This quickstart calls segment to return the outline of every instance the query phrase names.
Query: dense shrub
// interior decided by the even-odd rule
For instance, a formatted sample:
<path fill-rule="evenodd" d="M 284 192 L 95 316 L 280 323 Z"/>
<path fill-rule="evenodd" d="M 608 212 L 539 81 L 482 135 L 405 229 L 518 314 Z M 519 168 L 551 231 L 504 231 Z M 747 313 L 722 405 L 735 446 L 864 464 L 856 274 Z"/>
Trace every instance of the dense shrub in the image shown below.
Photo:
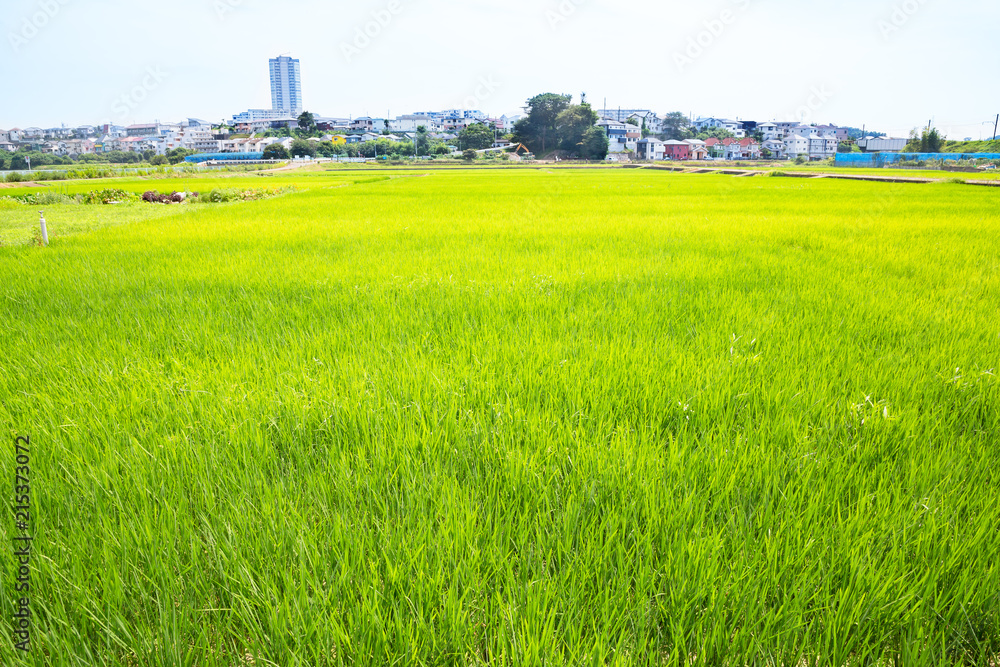
<path fill-rule="evenodd" d="M 83 203 L 88 204 L 111 204 L 138 201 L 139 197 L 135 194 L 121 189 L 113 188 L 90 191 L 83 196 Z"/>

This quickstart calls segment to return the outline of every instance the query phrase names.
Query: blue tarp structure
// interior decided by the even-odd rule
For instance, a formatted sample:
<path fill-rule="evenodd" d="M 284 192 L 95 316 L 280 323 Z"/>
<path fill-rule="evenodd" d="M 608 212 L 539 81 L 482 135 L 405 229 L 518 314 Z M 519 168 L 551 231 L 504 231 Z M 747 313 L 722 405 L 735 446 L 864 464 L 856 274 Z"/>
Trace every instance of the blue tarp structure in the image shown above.
<path fill-rule="evenodd" d="M 952 161 L 981 159 L 1000 160 L 1000 153 L 881 153 L 837 153 L 835 163 L 839 166 L 870 167 L 879 167 L 896 163 L 902 161 L 917 161 L 940 160 Z"/>
<path fill-rule="evenodd" d="M 192 155 L 185 158 L 185 162 L 198 163 L 205 162 L 210 160 L 219 161 L 254 161 L 263 159 L 263 152 L 247 152 L 243 153 L 207 153 Z"/>

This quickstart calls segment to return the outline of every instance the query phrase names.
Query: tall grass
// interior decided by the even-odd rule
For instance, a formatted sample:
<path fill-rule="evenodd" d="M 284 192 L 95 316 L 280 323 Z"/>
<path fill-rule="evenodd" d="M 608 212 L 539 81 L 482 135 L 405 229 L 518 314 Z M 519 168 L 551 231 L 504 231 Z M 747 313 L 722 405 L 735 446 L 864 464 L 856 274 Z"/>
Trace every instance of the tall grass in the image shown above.
<path fill-rule="evenodd" d="M 1000 651 L 997 329 L 998 195 L 988 188 L 615 172 L 445 173 L 323 188 L 324 176 L 302 178 L 294 195 L 224 207 L 145 207 L 178 213 L 59 240 L 48 248 L 0 248 L 0 421 L 9 433 L 31 433 L 35 454 L 35 664 L 364 665 L 421 664 L 987 665 Z M 10 594 L 0 599 L 0 630 L 10 637 Z"/>

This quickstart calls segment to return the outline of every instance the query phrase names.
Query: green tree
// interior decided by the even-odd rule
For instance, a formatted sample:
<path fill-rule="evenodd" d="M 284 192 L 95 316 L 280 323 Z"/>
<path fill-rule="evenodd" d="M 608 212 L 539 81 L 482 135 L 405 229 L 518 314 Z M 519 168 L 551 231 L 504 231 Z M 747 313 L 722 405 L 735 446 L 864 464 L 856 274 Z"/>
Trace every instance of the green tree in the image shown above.
<path fill-rule="evenodd" d="M 477 150 L 490 148 L 494 141 L 494 133 L 492 129 L 485 125 L 480 123 L 475 123 L 462 130 L 458 135 L 461 148 L 471 148 Z"/>
<path fill-rule="evenodd" d="M 679 141 L 693 137 L 694 133 L 687 117 L 682 112 L 676 111 L 667 114 L 663 120 L 663 137 L 667 140 L 675 140 Z"/>
<path fill-rule="evenodd" d="M 562 112 L 569 108 L 573 96 L 548 93 L 530 98 L 525 106 L 526 116 L 517 122 L 514 129 L 515 141 L 526 145 L 532 151 L 538 153 L 545 153 L 558 139 L 557 119 Z"/>
<path fill-rule="evenodd" d="M 609 148 L 609 140 L 607 135 L 604 130 L 596 126 L 592 126 L 585 131 L 581 143 L 581 157 L 590 160 L 604 161 L 607 156 Z"/>
<path fill-rule="evenodd" d="M 558 115 L 556 121 L 556 127 L 560 141 L 560 147 L 564 150 L 583 156 L 586 151 L 583 146 L 585 134 L 599 119 L 599 115 L 586 103 L 569 107 Z"/>
<path fill-rule="evenodd" d="M 477 153 L 475 149 L 469 148 L 463 151 L 462 155 L 463 159 L 469 162 L 474 161 L 477 157 Z"/>
<path fill-rule="evenodd" d="M 430 147 L 428 131 L 426 126 L 421 125 L 417 127 L 415 142 L 415 150 L 418 155 L 427 155 L 430 151 Z"/>
<path fill-rule="evenodd" d="M 291 156 L 307 156 L 312 157 L 316 155 L 317 151 L 315 143 L 302 138 L 298 138 L 292 141 L 290 152 Z"/>
<path fill-rule="evenodd" d="M 263 158 L 269 160 L 285 160 L 289 159 L 289 154 L 283 144 L 279 143 L 273 143 L 264 148 L 263 154 Z"/>
<path fill-rule="evenodd" d="M 297 118 L 298 125 L 300 129 L 307 133 L 315 132 L 317 128 L 314 114 L 304 110 Z"/>
<path fill-rule="evenodd" d="M 198 153 L 196 150 L 183 148 L 178 148 L 176 149 L 168 150 L 165 155 L 165 156 L 170 164 L 177 164 L 183 161 L 188 156 Z"/>
<path fill-rule="evenodd" d="M 164 155 L 155 155 L 149 159 L 149 163 L 154 166 L 164 166 L 170 164 L 168 158 Z"/>
<path fill-rule="evenodd" d="M 923 133 L 920 144 L 921 152 L 932 153 L 940 152 L 943 143 L 942 138 L 937 129 L 933 128 Z"/>

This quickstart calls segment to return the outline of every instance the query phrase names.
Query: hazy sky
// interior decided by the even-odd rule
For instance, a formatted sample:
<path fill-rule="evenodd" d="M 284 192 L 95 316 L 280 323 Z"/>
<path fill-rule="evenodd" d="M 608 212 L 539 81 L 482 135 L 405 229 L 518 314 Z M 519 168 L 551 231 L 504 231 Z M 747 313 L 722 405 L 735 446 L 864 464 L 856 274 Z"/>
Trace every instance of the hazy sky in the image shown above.
<path fill-rule="evenodd" d="M 473 107 L 495 115 L 519 113 L 525 99 L 540 92 L 586 93 L 594 106 L 630 107 L 757 120 L 795 120 L 867 127 L 902 136 L 931 119 L 952 138 L 992 136 L 992 121 L 1000 110 L 1000 4 L 995 0 L 719 0 L 680 3 L 673 0 L 357 0 L 350 2 L 311 0 L 4 0 L 0 20 L 0 128 L 180 120 L 195 117 L 216 122 L 246 109 L 270 107 L 267 59 L 286 52 L 301 60 L 305 109 L 327 116 L 399 115 L 420 110 Z"/>

